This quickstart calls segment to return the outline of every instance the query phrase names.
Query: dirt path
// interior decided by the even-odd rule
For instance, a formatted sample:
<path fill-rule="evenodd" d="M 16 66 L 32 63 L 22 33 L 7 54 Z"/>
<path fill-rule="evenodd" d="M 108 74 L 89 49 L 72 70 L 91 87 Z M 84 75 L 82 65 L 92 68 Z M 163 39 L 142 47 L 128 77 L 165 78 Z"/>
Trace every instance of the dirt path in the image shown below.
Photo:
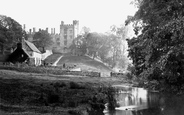
<path fill-rule="evenodd" d="M 63 56 L 61 56 L 51 65 L 53 66 L 57 66 L 57 64 L 59 61 Z"/>

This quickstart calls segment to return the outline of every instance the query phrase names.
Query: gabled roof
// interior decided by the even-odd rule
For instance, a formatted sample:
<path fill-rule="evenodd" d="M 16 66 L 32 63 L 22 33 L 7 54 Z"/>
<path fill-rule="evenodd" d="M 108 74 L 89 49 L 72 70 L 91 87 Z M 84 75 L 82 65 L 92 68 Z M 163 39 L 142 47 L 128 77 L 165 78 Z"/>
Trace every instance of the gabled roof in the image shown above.
<path fill-rule="evenodd" d="M 31 57 L 27 51 L 23 48 L 22 49 L 29 58 L 31 58 Z"/>
<path fill-rule="evenodd" d="M 32 51 L 39 53 L 41 53 L 36 47 L 34 44 L 26 40 L 24 40 L 25 42 L 29 47 Z"/>

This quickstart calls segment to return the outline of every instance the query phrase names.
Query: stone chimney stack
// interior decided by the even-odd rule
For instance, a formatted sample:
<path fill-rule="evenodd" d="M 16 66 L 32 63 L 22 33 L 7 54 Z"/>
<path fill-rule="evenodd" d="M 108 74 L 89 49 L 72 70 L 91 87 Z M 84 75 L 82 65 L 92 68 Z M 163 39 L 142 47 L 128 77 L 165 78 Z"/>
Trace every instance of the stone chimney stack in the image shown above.
<path fill-rule="evenodd" d="M 55 33 L 55 27 L 54 29 L 54 35 Z"/>
<path fill-rule="evenodd" d="M 23 28 L 25 31 L 26 29 L 26 25 L 24 23 Z"/>
<path fill-rule="evenodd" d="M 61 21 L 61 25 L 64 25 L 64 21 Z"/>
<path fill-rule="evenodd" d="M 35 26 L 33 29 L 33 35 L 36 31 Z"/>
<path fill-rule="evenodd" d="M 32 34 L 32 29 L 29 29 L 29 34 Z"/>
<path fill-rule="evenodd" d="M 48 33 L 48 28 L 46 28 L 46 32 Z"/>

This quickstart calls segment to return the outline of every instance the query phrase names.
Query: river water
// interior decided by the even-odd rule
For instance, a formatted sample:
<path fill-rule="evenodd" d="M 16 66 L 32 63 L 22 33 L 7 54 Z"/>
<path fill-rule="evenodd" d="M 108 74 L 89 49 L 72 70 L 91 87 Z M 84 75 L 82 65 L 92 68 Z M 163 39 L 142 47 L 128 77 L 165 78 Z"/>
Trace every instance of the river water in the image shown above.
<path fill-rule="evenodd" d="M 131 87 L 127 87 L 119 85 L 114 87 L 118 88 L 118 92 L 116 96 L 117 104 L 115 111 L 109 111 L 108 109 L 104 110 L 104 114 L 107 115 L 184 115 L 184 95 L 182 96 L 173 96 L 169 94 L 164 94 L 157 92 L 153 91 L 149 91 L 142 88 Z"/>

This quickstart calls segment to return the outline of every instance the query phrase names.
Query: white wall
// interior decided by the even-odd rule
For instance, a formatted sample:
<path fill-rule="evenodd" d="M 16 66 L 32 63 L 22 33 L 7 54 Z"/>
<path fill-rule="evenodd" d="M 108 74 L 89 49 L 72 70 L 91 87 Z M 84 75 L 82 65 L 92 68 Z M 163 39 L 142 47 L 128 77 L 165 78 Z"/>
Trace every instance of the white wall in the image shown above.
<path fill-rule="evenodd" d="M 35 65 L 37 66 L 41 65 L 42 55 L 41 53 L 33 52 L 33 56 L 32 56 L 35 60 Z"/>
<path fill-rule="evenodd" d="M 53 54 L 52 50 L 46 50 L 46 52 L 42 54 L 42 60 L 45 60 L 49 55 Z"/>

